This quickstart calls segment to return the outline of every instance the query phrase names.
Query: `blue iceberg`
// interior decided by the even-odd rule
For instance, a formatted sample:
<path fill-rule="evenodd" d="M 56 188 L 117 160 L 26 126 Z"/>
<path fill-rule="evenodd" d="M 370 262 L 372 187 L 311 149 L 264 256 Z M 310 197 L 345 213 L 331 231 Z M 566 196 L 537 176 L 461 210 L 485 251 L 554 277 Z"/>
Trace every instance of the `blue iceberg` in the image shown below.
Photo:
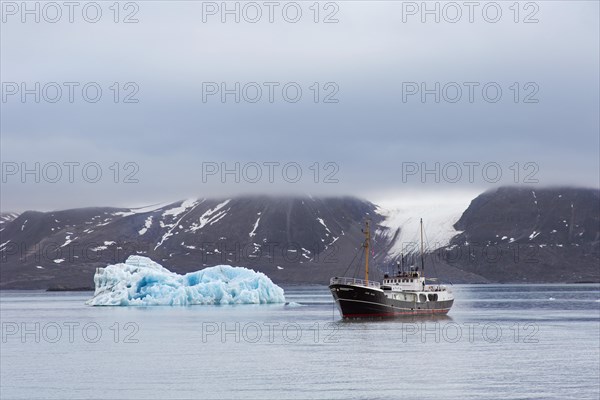
<path fill-rule="evenodd" d="M 87 301 L 86 305 L 99 306 L 144 306 L 167 305 L 211 305 L 285 303 L 284 290 L 272 282 L 265 274 L 246 268 L 221 265 L 182 275 L 170 271 L 149 258 L 140 256 L 130 256 L 125 262 L 97 269 L 94 279 L 95 285 L 94 297 Z"/>

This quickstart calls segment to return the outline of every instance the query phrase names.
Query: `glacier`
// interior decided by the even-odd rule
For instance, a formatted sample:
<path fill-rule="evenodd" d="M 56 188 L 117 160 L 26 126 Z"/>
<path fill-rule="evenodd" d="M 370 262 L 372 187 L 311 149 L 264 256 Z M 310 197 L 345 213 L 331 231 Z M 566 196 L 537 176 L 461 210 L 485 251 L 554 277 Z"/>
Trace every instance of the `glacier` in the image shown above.
<path fill-rule="evenodd" d="M 129 256 L 125 262 L 98 268 L 94 276 L 95 288 L 94 297 L 85 302 L 89 306 L 124 306 L 193 305 L 258 304 L 285 302 L 284 290 L 272 282 L 265 274 L 247 268 L 220 265 L 181 275 L 171 271 L 147 257 L 139 256 Z"/>

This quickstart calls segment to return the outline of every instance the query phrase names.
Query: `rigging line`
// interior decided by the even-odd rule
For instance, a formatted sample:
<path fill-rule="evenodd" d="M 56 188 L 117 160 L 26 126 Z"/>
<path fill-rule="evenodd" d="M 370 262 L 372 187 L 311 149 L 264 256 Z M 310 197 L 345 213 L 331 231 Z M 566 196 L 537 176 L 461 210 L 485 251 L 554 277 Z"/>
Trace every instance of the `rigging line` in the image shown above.
<path fill-rule="evenodd" d="M 365 253 L 366 252 L 362 251 L 360 253 L 360 257 L 354 268 L 354 272 L 352 275 L 353 278 L 358 279 L 360 275 L 364 273 L 364 266 L 365 264 L 363 260 L 365 256 Z M 364 248 L 365 247 L 361 247 L 361 251 Z"/>
<path fill-rule="evenodd" d="M 359 247 L 355 253 L 354 257 L 353 258 L 349 264 L 347 268 L 342 276 L 346 276 L 347 273 L 350 268 L 355 260 L 359 252 L 361 251 L 362 247 Z"/>
<path fill-rule="evenodd" d="M 353 276 L 355 278 L 357 278 L 361 272 L 363 272 L 362 268 L 364 255 L 364 252 L 361 251 L 361 255 L 359 261 L 356 265 Z"/>
<path fill-rule="evenodd" d="M 385 253 L 385 249 L 384 245 L 380 245 L 377 234 L 377 229 L 375 229 L 371 237 L 371 243 L 369 249 L 373 268 L 369 268 L 370 270 L 370 274 L 372 274 L 374 278 L 382 278 L 382 275 L 390 271 L 382 271 L 381 266 L 382 263 L 385 258 L 385 256 L 380 260 L 377 256 Z"/>
<path fill-rule="evenodd" d="M 436 268 L 435 261 L 435 254 L 434 252 L 433 256 L 430 256 L 431 260 L 431 264 L 433 268 L 434 272 L 435 275 L 433 276 L 439 279 L 439 276 Z M 422 232 L 424 232 L 425 240 L 427 244 L 427 247 L 429 247 L 429 241 L 427 235 L 425 231 Z"/>

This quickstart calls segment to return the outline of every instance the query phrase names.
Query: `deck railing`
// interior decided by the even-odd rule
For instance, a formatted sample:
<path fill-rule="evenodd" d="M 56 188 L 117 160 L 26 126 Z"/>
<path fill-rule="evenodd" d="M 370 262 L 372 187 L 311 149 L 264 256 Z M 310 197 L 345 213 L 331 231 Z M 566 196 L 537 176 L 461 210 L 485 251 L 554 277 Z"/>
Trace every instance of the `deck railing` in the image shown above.
<path fill-rule="evenodd" d="M 334 277 L 330 279 L 330 284 L 341 284 L 354 285 L 363 286 L 367 287 L 380 288 L 380 283 L 375 281 L 366 281 L 361 279 L 346 277 Z"/>

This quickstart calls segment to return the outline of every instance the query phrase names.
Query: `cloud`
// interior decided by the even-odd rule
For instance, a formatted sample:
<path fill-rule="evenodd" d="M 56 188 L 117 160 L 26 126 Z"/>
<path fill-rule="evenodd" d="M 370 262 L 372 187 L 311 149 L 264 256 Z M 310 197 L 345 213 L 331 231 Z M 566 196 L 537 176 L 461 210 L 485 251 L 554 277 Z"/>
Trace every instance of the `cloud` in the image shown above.
<path fill-rule="evenodd" d="M 410 191 L 446 190 L 477 191 L 499 184 L 523 183 L 534 162 L 539 185 L 569 184 L 599 186 L 598 92 L 598 3 L 543 2 L 533 15 L 540 23 L 522 23 L 535 9 L 521 9 L 516 24 L 514 13 L 503 2 L 501 21 L 489 24 L 478 10 L 469 24 L 465 8 L 459 23 L 447 23 L 450 14 L 440 14 L 440 23 L 422 22 L 420 13 L 403 17 L 403 2 L 337 2 L 338 9 L 320 9 L 317 24 L 308 3 L 300 3 L 303 13 L 300 22 L 290 24 L 276 11 L 273 24 L 266 19 L 248 24 L 241 13 L 240 23 L 220 23 L 220 14 L 208 15 L 204 24 L 201 2 L 140 2 L 135 14 L 138 24 L 113 23 L 113 13 L 105 3 L 101 21 L 89 24 L 76 13 L 74 23 L 21 23 L 19 17 L 3 14 L 1 46 L 2 83 L 26 83 L 28 88 L 56 81 L 64 90 L 59 102 L 35 101 L 29 94 L 23 104 L 18 94 L 2 102 L 1 162 L 24 164 L 59 162 L 99 163 L 104 179 L 94 185 L 81 179 L 70 182 L 24 182 L 11 174 L 2 184 L 2 210 L 47 209 L 103 204 L 114 205 L 142 204 L 194 195 L 213 196 L 247 192 L 337 194 L 355 194 L 368 198 Z M 215 162 L 228 168 L 266 162 L 298 163 L 304 178 L 294 184 L 282 179 L 252 183 L 244 179 L 202 179 L 205 164 Z M 503 176 L 497 183 L 482 176 L 450 182 L 443 174 L 458 164 L 466 177 L 465 163 L 499 164 Z M 103 89 L 98 103 L 86 101 L 81 90 L 89 82 Z M 126 163 L 136 163 L 138 183 L 123 184 Z M 324 183 L 326 163 L 335 163 L 337 183 Z M 221 82 L 230 91 L 238 81 L 240 90 L 221 101 Z M 216 83 L 220 93 L 202 97 L 207 83 Z M 65 82 L 78 82 L 71 104 Z M 420 170 L 438 168 L 441 179 L 426 174 L 423 180 Z M 485 97 L 500 87 L 503 95 L 496 103 Z M 405 176 L 407 165 L 418 164 L 420 173 Z M 303 94 L 297 102 L 289 101 L 299 86 Z M 339 23 L 322 23 L 327 14 L 339 19 Z M 433 90 L 439 81 L 439 89 L 421 99 L 422 89 Z M 119 162 L 118 181 L 110 167 Z M 420 92 L 406 95 L 413 82 Z M 250 102 L 257 96 L 256 87 L 262 91 L 260 101 Z M 134 10 L 121 10 L 120 19 Z M 124 103 L 128 95 L 138 103 Z"/>

